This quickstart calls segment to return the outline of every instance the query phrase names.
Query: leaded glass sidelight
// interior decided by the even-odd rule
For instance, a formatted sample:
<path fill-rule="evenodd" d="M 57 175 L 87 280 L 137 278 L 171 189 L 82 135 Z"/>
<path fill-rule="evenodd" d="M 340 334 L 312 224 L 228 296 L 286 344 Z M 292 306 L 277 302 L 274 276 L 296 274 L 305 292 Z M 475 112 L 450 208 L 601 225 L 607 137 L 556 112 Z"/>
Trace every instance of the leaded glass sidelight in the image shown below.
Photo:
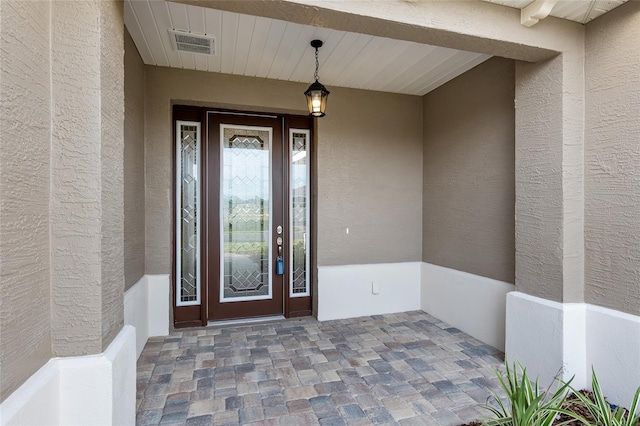
<path fill-rule="evenodd" d="M 176 260 L 176 296 L 177 306 L 200 305 L 200 178 L 200 153 L 201 149 L 200 136 L 200 123 L 196 122 L 176 121 L 176 128 Z"/>
<path fill-rule="evenodd" d="M 221 235 L 221 272 L 220 301 L 227 302 L 267 299 L 271 299 L 271 231 L 271 147 L 272 129 L 263 127 L 221 125 Z"/>
<path fill-rule="evenodd" d="M 290 297 L 309 296 L 309 260 L 308 241 L 310 217 L 309 178 L 310 174 L 309 149 L 309 130 L 302 130 L 290 129 L 290 136 L 291 161 L 290 168 L 290 210 L 289 214 L 290 220 Z"/>

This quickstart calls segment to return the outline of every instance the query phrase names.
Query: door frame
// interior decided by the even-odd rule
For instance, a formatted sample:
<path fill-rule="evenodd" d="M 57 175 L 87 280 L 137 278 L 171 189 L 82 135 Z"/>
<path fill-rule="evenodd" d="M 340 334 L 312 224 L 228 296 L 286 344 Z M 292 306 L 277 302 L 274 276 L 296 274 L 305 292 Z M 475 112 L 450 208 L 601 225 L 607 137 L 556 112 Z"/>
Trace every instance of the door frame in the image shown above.
<path fill-rule="evenodd" d="M 310 134 L 308 151 L 311 158 L 309 165 L 309 188 L 310 218 L 309 229 L 310 241 L 308 251 L 310 267 L 308 278 L 309 296 L 291 298 L 289 290 L 290 280 L 289 267 L 289 234 L 284 237 L 284 250 L 285 272 L 283 290 L 283 313 L 285 318 L 308 316 L 312 315 L 314 310 L 316 272 L 316 177 L 316 156 L 315 119 L 308 116 L 236 110 L 175 104 L 172 108 L 172 172 L 172 253 L 171 287 L 172 299 L 173 327 L 178 328 L 206 326 L 208 322 L 208 311 L 209 292 L 206 278 L 218 272 L 208 270 L 209 251 L 207 245 L 207 237 L 210 225 L 208 215 L 209 195 L 207 189 L 210 174 L 220 172 L 207 167 L 210 157 L 208 140 L 209 128 L 209 112 L 232 115 L 264 117 L 269 116 L 278 118 L 282 124 L 283 148 L 283 203 L 284 209 L 283 220 L 287 225 L 284 229 L 289 229 L 290 183 L 289 163 L 290 165 L 289 128 L 309 130 Z M 176 166 L 176 125 L 178 121 L 191 121 L 200 123 L 200 139 L 201 143 L 200 170 L 201 193 L 200 200 L 201 218 L 200 223 L 200 274 L 198 278 L 200 291 L 200 305 L 184 306 L 177 306 L 176 281 L 177 261 L 176 208 L 176 181 L 179 170 Z"/>

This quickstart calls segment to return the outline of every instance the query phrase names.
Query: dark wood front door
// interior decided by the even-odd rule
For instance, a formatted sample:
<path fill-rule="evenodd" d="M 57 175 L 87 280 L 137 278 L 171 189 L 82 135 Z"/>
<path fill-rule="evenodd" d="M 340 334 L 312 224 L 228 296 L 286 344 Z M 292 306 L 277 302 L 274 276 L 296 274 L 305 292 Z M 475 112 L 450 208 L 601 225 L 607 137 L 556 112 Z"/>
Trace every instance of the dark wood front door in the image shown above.
<path fill-rule="evenodd" d="M 288 231 L 284 216 L 284 187 L 283 164 L 284 156 L 282 120 L 278 117 L 237 115 L 228 113 L 210 112 L 208 116 L 208 176 L 207 181 L 208 205 L 208 257 L 207 261 L 208 279 L 208 319 L 212 320 L 277 315 L 284 314 L 283 298 L 284 278 L 284 238 Z"/>
<path fill-rule="evenodd" d="M 208 321 L 282 315 L 287 317 L 310 315 L 313 254 L 313 205 L 311 197 L 311 119 L 304 117 L 212 110 L 196 107 L 174 106 L 174 119 L 176 142 L 175 176 L 176 180 L 174 326 L 179 327 L 206 325 Z"/>

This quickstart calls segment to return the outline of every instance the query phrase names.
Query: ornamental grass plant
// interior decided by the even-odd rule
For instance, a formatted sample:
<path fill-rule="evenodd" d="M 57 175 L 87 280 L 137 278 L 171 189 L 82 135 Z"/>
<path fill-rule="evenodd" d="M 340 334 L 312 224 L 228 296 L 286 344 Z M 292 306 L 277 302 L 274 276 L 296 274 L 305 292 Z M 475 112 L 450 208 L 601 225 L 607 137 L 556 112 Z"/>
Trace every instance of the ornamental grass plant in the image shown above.
<path fill-rule="evenodd" d="M 571 380 L 565 383 L 561 382 L 557 390 L 552 395 L 549 390 L 540 390 L 537 378 L 534 383 L 529 379 L 526 369 L 519 363 L 514 363 L 512 367 L 505 361 L 506 370 L 504 376 L 495 370 L 502 389 L 507 397 L 503 400 L 499 393 L 494 391 L 486 403 L 480 406 L 493 414 L 493 418 L 482 423 L 488 426 L 552 426 L 568 395 Z"/>
<path fill-rule="evenodd" d="M 479 423 L 472 424 L 488 426 L 578 426 L 582 425 L 593 426 L 640 426 L 640 386 L 636 391 L 629 409 L 613 406 L 607 401 L 595 373 L 592 367 L 592 385 L 593 391 L 577 390 L 571 386 L 573 378 L 568 381 L 563 381 L 556 377 L 557 389 L 551 394 L 551 388 L 540 390 L 538 380 L 531 381 L 525 368 L 519 363 L 515 363 L 511 366 L 505 361 L 505 375 L 494 369 L 505 396 L 501 396 L 500 392 L 493 391 L 487 402 L 481 406 L 492 414 L 491 418 Z"/>
<path fill-rule="evenodd" d="M 574 398 L 584 409 L 578 410 L 570 410 L 565 407 L 561 407 L 557 412 L 564 415 L 563 417 L 577 420 L 580 424 L 598 426 L 640 426 L 640 386 L 636 391 L 630 407 L 628 410 L 621 407 L 615 407 L 607 402 L 594 370 L 592 367 L 592 392 L 578 391 L 569 386 L 573 394 Z M 586 411 L 586 413 L 580 413 Z"/>

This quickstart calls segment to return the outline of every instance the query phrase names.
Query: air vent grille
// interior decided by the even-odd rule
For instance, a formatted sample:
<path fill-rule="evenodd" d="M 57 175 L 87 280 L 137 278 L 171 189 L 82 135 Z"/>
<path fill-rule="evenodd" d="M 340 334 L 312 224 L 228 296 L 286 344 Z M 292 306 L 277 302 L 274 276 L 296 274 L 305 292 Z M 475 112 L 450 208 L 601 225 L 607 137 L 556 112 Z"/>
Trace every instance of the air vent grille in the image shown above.
<path fill-rule="evenodd" d="M 169 30 L 171 40 L 174 50 L 186 52 L 211 55 L 215 55 L 215 38 L 207 36 L 195 34 L 187 32 L 173 30 Z"/>

